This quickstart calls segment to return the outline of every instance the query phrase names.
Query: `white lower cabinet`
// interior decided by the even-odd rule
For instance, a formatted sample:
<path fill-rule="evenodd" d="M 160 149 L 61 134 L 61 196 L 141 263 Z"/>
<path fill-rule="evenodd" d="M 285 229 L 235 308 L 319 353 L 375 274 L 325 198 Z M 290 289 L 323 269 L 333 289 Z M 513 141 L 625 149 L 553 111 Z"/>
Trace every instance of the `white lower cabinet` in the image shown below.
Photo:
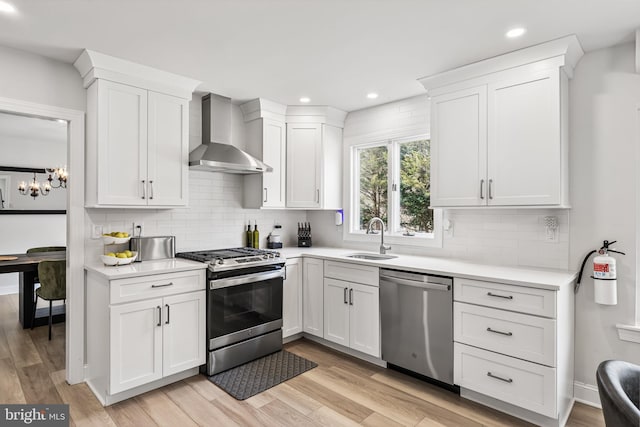
<path fill-rule="evenodd" d="M 303 332 L 320 337 L 324 336 L 323 323 L 324 325 L 323 300 L 323 260 L 315 258 L 303 258 Z"/>
<path fill-rule="evenodd" d="M 574 308 L 573 287 L 568 285 L 558 290 L 541 289 L 533 287 L 454 278 L 454 382 L 461 387 L 461 395 L 504 411 L 538 425 L 559 427 L 564 425 L 572 407 L 573 399 L 573 318 Z"/>
<path fill-rule="evenodd" d="M 330 278 L 324 278 L 324 339 L 375 357 L 380 357 L 379 294 L 379 287 L 349 282 Z"/>
<path fill-rule="evenodd" d="M 109 280 L 98 274 L 87 272 L 87 382 L 103 404 L 108 405 L 197 373 L 197 368 L 205 363 L 206 346 L 206 302 L 204 269 L 184 272 L 150 275 L 133 278 Z"/>
<path fill-rule="evenodd" d="M 303 281 L 303 263 L 301 258 L 294 258 L 286 260 L 286 277 L 283 283 L 283 339 L 296 334 L 302 332 L 303 328 L 303 319 L 302 315 L 303 311 L 303 291 L 302 287 Z"/>

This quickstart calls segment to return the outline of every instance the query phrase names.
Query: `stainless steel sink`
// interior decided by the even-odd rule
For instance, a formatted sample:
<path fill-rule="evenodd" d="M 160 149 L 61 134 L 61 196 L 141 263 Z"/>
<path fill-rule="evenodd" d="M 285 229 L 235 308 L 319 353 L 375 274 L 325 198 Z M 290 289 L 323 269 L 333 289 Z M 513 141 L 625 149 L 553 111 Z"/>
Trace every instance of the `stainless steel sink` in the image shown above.
<path fill-rule="evenodd" d="M 352 254 L 346 255 L 346 257 L 353 258 L 371 260 L 385 260 L 397 258 L 397 256 L 395 255 L 378 254 L 368 253 L 356 253 Z"/>

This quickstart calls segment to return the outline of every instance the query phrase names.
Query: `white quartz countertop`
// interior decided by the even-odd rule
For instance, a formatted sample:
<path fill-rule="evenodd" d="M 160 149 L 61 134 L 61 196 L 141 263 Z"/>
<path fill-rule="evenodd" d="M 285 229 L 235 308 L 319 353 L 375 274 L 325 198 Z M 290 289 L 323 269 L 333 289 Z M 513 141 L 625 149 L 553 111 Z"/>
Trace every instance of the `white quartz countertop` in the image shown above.
<path fill-rule="evenodd" d="M 365 252 L 352 249 L 340 248 L 324 248 L 320 247 L 304 248 L 293 247 L 280 249 L 280 253 L 287 258 L 306 257 L 312 257 L 374 266 L 382 268 L 411 271 L 463 278 L 498 282 L 544 289 L 557 290 L 565 286 L 572 286 L 578 272 L 562 270 L 510 267 L 495 265 L 473 263 L 453 259 L 404 255 L 389 253 L 389 255 L 397 255 L 397 258 L 386 260 L 367 260 L 346 257 L 350 254 Z"/>
<path fill-rule="evenodd" d="M 109 280 L 142 276 L 154 274 L 169 273 L 202 269 L 207 269 L 207 264 L 179 258 L 167 259 L 137 262 L 122 266 L 106 266 L 97 260 L 95 263 L 85 264 L 85 269 L 101 275 Z"/>

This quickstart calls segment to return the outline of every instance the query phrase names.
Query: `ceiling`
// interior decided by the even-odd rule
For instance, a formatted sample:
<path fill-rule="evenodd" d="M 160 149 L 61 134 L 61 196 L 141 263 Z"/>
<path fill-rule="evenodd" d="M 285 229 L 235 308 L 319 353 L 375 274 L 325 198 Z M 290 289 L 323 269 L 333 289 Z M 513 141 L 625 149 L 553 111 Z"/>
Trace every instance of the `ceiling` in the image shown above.
<path fill-rule="evenodd" d="M 478 60 L 574 33 L 588 51 L 631 40 L 636 28 L 640 28 L 640 1 L 631 0 L 291 0 L 7 0 L 19 10 L 14 16 L 0 15 L 0 44 L 29 51 L 70 63 L 86 48 L 203 81 L 198 91 L 210 91 L 231 97 L 236 103 L 260 97 L 286 104 L 299 104 L 300 96 L 308 96 L 314 105 L 329 105 L 349 111 L 424 93 L 416 79 Z M 522 38 L 507 40 L 503 34 L 513 26 L 525 26 L 528 31 Z M 375 100 L 366 99 L 366 94 L 373 91 L 381 95 Z"/>

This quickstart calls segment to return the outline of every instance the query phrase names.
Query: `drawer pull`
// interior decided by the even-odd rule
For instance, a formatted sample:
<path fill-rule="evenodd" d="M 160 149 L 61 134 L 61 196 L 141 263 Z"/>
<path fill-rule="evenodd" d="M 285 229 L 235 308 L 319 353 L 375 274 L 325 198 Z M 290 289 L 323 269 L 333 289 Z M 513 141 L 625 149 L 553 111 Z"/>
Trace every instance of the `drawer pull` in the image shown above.
<path fill-rule="evenodd" d="M 495 375 L 490 372 L 487 372 L 487 376 L 504 382 L 511 383 L 513 382 L 513 379 L 509 378 L 505 378 Z"/>
<path fill-rule="evenodd" d="M 511 332 L 506 332 L 495 330 L 489 327 L 487 327 L 486 331 L 490 332 L 507 336 L 511 336 L 514 334 Z"/>
<path fill-rule="evenodd" d="M 495 294 L 491 292 L 487 292 L 487 294 L 488 296 L 500 298 L 512 300 L 513 298 L 513 296 L 511 295 L 506 295 L 508 296 L 503 295 Z"/>
<path fill-rule="evenodd" d="M 175 283 L 172 282 L 169 282 L 169 283 L 157 285 L 152 285 L 152 288 L 158 288 L 171 286 Z"/>

